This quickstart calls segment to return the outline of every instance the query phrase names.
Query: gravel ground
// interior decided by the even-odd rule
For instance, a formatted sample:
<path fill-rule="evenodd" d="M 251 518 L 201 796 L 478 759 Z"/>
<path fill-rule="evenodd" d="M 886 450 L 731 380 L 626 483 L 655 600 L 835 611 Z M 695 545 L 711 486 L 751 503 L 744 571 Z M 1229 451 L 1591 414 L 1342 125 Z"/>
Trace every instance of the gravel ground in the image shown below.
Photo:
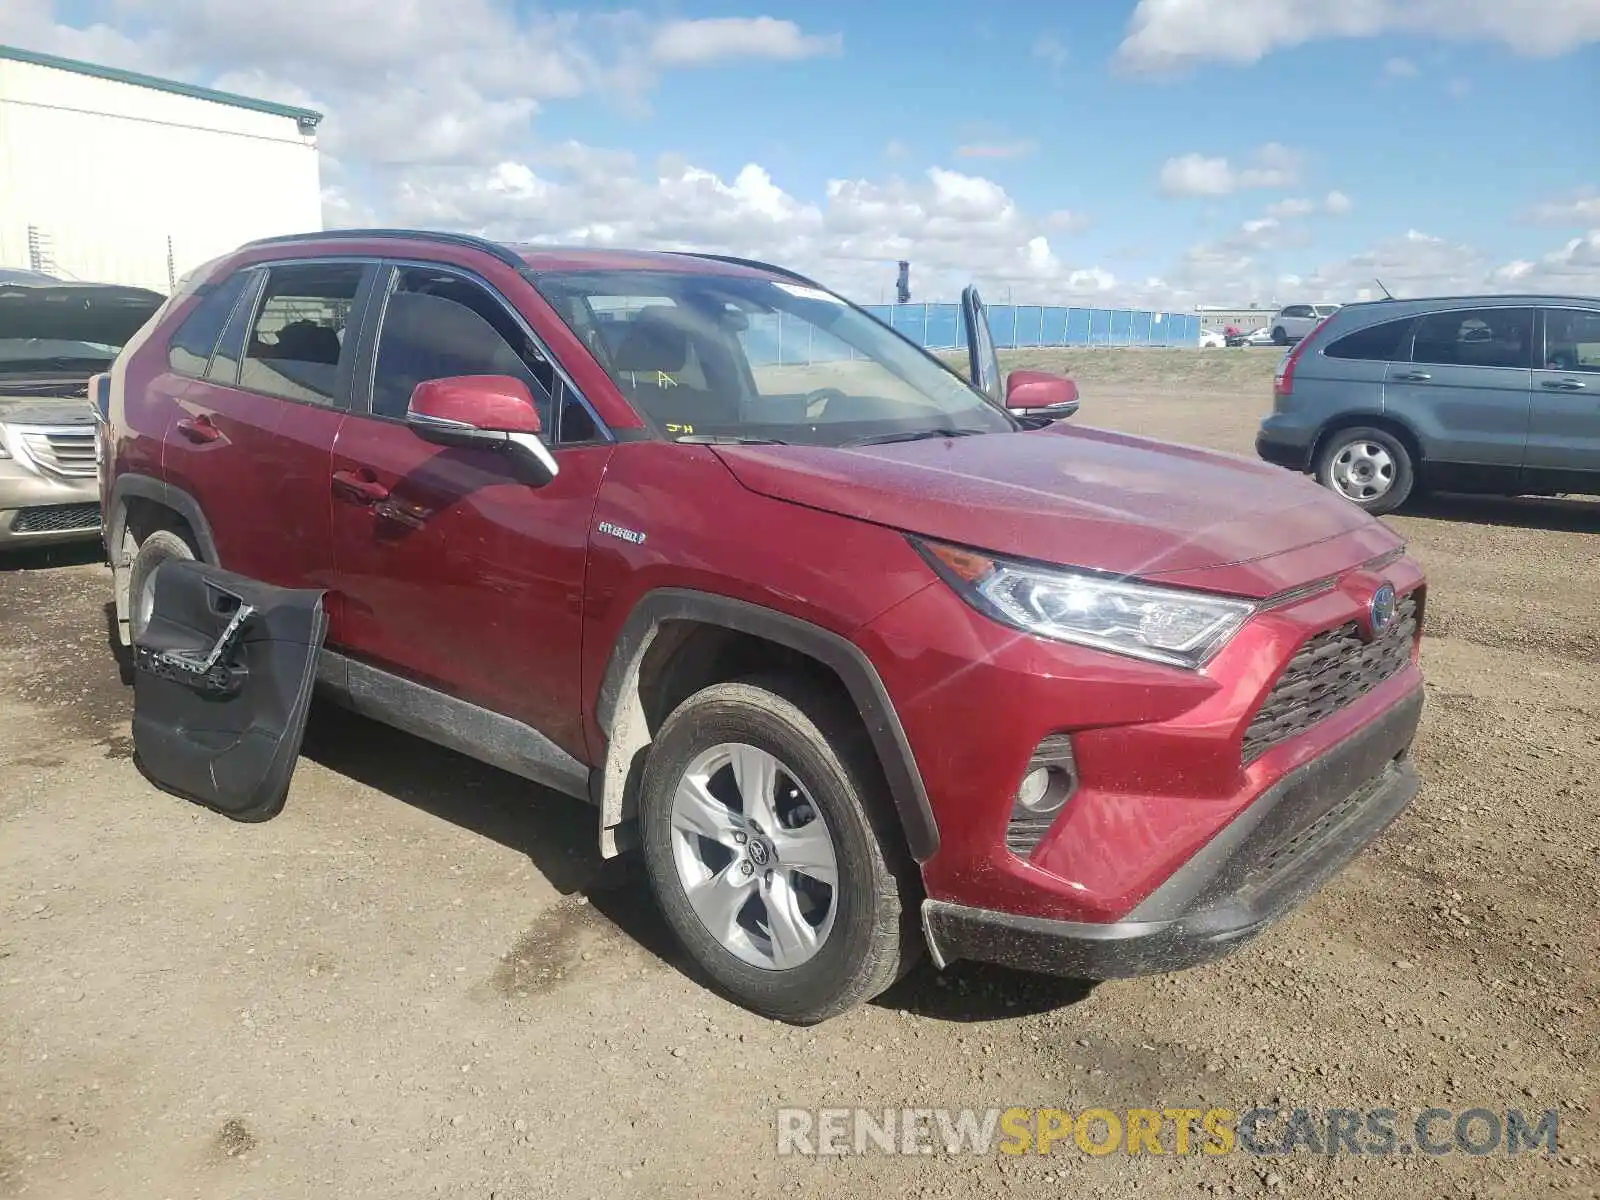
<path fill-rule="evenodd" d="M 1418 802 L 1376 846 L 1273 932 L 1214 968 L 1092 987 L 975 967 L 917 972 L 881 1001 L 809 1031 L 767 1023 L 720 1001 L 683 972 L 631 866 L 596 860 L 589 811 L 459 757 L 337 711 L 318 708 L 285 815 L 263 826 L 236 825 L 152 790 L 130 763 L 129 703 L 106 645 L 107 574 L 90 553 L 25 556 L 0 571 L 0 1063 L 0 1195 L 40 1197 L 604 1197 L 680 1195 L 1141 1196 L 1600 1197 L 1600 1013 L 1600 625 L 1600 502 L 1437 501 L 1391 520 L 1430 572 L 1429 704 L 1417 753 L 1426 784 Z M 1068 1144 L 1050 1156 L 780 1158 L 775 1152 L 777 1106 L 1254 1107 L 1332 1108 L 1453 1109 L 1561 1109 L 1558 1156 L 1087 1156 Z M 1248 453 L 1275 357 L 1264 352 L 1108 352 L 1016 355 L 1010 365 L 1070 366 L 1085 386 L 1081 420 Z"/>

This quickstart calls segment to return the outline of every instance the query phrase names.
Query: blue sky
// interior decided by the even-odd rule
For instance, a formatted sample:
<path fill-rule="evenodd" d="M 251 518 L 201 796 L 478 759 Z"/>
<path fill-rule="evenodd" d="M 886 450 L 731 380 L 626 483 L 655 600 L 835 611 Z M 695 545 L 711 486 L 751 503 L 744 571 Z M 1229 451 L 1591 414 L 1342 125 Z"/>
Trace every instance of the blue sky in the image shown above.
<path fill-rule="evenodd" d="M 1398 291 L 1600 287 L 1600 0 L 1277 0 L 1269 6 L 1211 0 L 1073 3 L 818 0 L 804 5 L 699 0 L 564 12 L 507 0 L 344 0 L 336 9 L 312 0 L 280 0 L 265 28 L 256 0 L 9 0 L 0 28 L 5 40 L 319 105 L 329 113 L 323 138 L 329 221 L 369 219 L 476 228 L 497 236 L 714 247 L 790 260 L 870 300 L 892 283 L 892 259 L 909 254 L 918 292 L 933 299 L 974 276 L 1021 299 L 1110 298 L 1169 304 L 1352 297 L 1378 273 Z"/>

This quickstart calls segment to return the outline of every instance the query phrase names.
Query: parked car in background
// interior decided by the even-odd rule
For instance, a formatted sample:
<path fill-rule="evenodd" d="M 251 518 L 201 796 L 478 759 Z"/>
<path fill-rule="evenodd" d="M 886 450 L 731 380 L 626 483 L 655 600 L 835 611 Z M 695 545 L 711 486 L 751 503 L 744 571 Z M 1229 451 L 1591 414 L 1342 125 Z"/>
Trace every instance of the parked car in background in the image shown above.
<path fill-rule="evenodd" d="M 1389 512 L 1423 489 L 1504 494 L 1600 493 L 1600 298 L 1498 295 L 1376 301 L 1345 306 L 1286 355 L 1275 385 L 1273 411 L 1262 423 L 1256 440 L 1259 456 L 1295 470 L 1314 472 L 1319 482 L 1372 513 Z"/>
<path fill-rule="evenodd" d="M 1328 303 L 1312 304 L 1294 304 L 1283 307 L 1269 323 L 1270 335 L 1273 343 L 1280 346 L 1291 344 L 1311 333 L 1318 323 L 1338 310 L 1340 305 Z"/>
<path fill-rule="evenodd" d="M 1227 344 L 1223 332 L 1211 329 L 1201 329 L 1198 336 L 1198 348 L 1223 348 Z"/>
<path fill-rule="evenodd" d="M 1263 326 L 1242 335 L 1238 343 L 1242 347 L 1261 347 L 1278 345 L 1273 332 L 1269 327 Z"/>
<path fill-rule="evenodd" d="M 1094 979 L 1177 969 L 1227 954 L 1287 911 L 1377 836 L 1414 795 L 1424 577 L 1394 532 L 1338 499 L 1267 464 L 1049 419 L 1075 396 L 1069 380 L 1029 370 L 1002 375 L 981 299 L 967 289 L 968 378 L 832 292 L 779 266 L 707 255 L 510 246 L 459 235 L 346 230 L 256 243 L 204 267 L 113 367 L 102 482 L 116 607 L 135 652 L 134 741 L 141 770 L 165 788 L 245 820 L 266 820 L 284 805 L 314 681 L 356 709 L 594 804 L 602 855 L 638 844 L 656 903 L 697 968 L 740 1004 L 785 1021 L 816 1022 L 885 990 L 925 949 L 939 965 L 967 958 Z M 780 318 L 825 355 L 782 362 L 761 336 Z M 1031 430 L 1013 412 L 1046 413 Z"/>
<path fill-rule="evenodd" d="M 94 422 L 86 391 L 91 375 L 107 370 L 121 347 L 160 306 L 163 296 L 143 289 L 63 282 L 37 272 L 7 269 L 0 273 L 0 548 L 98 538 L 101 525 L 96 475 Z"/>

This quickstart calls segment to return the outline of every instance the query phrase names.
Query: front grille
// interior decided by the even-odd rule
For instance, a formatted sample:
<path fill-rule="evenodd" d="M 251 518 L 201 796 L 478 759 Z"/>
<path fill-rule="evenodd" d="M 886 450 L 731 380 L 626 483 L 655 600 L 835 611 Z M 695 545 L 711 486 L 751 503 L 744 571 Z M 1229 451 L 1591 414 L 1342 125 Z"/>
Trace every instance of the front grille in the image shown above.
<path fill-rule="evenodd" d="M 31 428 L 23 427 L 18 430 L 23 447 L 29 458 L 44 470 L 66 477 L 92 477 L 96 475 L 95 439 L 93 425 L 45 428 Z"/>
<path fill-rule="evenodd" d="M 81 503 L 32 507 L 20 510 L 13 522 L 12 532 L 18 534 L 73 531 L 99 528 L 102 520 L 99 503 Z"/>
<path fill-rule="evenodd" d="M 1394 622 L 1384 634 L 1370 643 L 1361 638 L 1355 621 L 1313 637 L 1295 655 L 1247 729 L 1243 741 L 1243 762 L 1247 765 L 1275 745 L 1299 735 L 1401 671 L 1409 660 L 1417 628 L 1417 606 L 1414 594 L 1399 601 Z"/>

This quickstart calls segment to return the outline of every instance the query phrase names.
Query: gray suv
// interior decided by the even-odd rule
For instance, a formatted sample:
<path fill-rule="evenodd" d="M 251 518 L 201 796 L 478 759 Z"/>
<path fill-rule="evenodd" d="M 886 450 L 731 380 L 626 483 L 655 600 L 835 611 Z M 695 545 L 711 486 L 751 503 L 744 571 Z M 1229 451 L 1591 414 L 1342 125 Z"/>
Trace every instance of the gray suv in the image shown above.
<path fill-rule="evenodd" d="M 1320 324 L 1285 356 L 1275 382 L 1273 411 L 1261 424 L 1255 445 L 1261 458 L 1298 471 L 1315 473 L 1317 480 L 1373 514 L 1389 512 L 1423 489 L 1501 494 L 1600 493 L 1600 297 L 1477 296 L 1361 303 L 1344 306 Z"/>

